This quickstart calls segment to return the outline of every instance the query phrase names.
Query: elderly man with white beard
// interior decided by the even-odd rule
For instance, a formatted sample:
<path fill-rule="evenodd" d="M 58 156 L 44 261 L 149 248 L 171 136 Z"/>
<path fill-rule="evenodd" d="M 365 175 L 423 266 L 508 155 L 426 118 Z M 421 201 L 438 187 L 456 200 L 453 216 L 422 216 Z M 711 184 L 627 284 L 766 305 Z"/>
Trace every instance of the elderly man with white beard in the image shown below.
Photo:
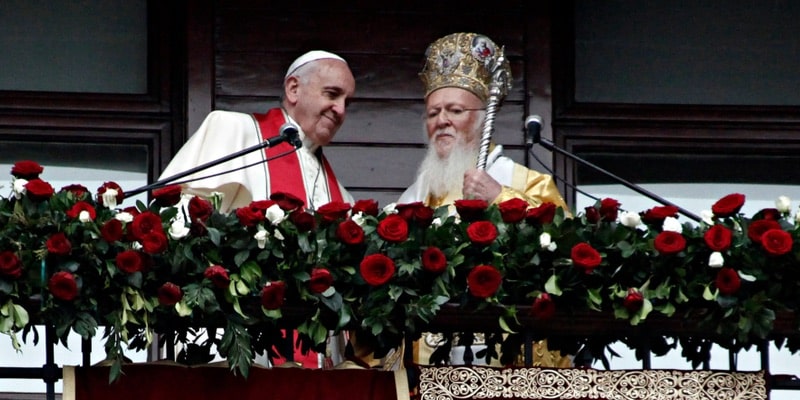
<path fill-rule="evenodd" d="M 488 37 L 473 33 L 454 33 L 438 39 L 429 46 L 426 52 L 426 64 L 420 76 L 425 88 L 425 125 L 428 141 L 428 151 L 419 168 L 416 180 L 399 198 L 399 204 L 419 202 L 434 208 L 452 204 L 459 199 L 481 199 L 490 204 L 495 204 L 514 198 L 522 198 L 534 207 L 548 201 L 569 210 L 550 175 L 540 173 L 517 163 L 502 154 L 502 145 L 491 144 L 484 171 L 476 168 L 492 76 L 489 69 L 503 53 Z M 534 366 L 571 367 L 571 360 L 558 352 L 548 350 L 543 340 L 534 345 Z M 425 340 L 428 335 L 424 334 L 418 346 L 419 350 L 415 356 L 417 362 L 427 363 L 427 354 L 435 343 Z M 502 65 L 511 81 L 510 68 L 506 60 Z"/>

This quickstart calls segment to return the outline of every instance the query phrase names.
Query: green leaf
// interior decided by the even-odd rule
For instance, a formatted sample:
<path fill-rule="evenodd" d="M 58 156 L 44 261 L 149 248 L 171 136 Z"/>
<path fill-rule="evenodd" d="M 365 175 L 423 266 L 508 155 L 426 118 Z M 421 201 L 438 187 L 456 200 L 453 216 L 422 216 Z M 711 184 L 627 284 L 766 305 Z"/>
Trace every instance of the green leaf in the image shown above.
<path fill-rule="evenodd" d="M 557 296 L 562 296 L 562 291 L 558 284 L 558 276 L 554 273 L 548 280 L 545 284 L 545 291 L 550 294 Z"/>
<path fill-rule="evenodd" d="M 504 316 L 500 316 L 499 319 L 499 324 L 502 330 L 507 333 L 513 334 L 517 333 L 517 332 L 511 329 L 507 323 Z"/>

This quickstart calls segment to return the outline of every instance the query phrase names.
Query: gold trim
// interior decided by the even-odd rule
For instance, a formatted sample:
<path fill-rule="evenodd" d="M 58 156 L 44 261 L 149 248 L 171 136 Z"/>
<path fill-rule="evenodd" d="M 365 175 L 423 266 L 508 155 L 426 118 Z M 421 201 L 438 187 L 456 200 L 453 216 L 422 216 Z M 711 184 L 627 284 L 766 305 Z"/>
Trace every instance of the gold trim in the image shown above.
<path fill-rule="evenodd" d="M 766 380 L 763 371 L 751 372 L 648 370 L 642 371 L 577 369 L 510 368 L 504 369 L 481 367 L 420 367 L 420 380 L 419 387 L 421 400 L 441 400 L 483 398 L 542 399 L 579 399 L 583 398 L 632 400 L 637 399 L 664 400 L 763 400 L 767 399 Z"/>

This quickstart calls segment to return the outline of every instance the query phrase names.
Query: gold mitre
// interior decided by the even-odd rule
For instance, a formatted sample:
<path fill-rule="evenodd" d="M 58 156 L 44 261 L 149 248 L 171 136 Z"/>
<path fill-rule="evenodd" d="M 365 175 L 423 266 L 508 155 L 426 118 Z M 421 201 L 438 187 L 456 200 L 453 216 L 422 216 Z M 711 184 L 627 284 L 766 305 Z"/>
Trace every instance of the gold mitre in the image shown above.
<path fill-rule="evenodd" d="M 456 87 L 468 90 L 476 95 L 485 102 L 489 98 L 494 69 L 505 72 L 504 82 L 499 85 L 499 100 L 503 99 L 511 88 L 511 73 L 508 61 L 504 56 L 502 47 L 498 47 L 493 41 L 486 36 L 474 33 L 455 33 L 443 37 L 432 43 L 425 52 L 426 63 L 419 75 L 425 87 L 425 98 L 435 90 L 445 87 Z M 497 60 L 501 60 L 500 66 L 496 68 Z"/>

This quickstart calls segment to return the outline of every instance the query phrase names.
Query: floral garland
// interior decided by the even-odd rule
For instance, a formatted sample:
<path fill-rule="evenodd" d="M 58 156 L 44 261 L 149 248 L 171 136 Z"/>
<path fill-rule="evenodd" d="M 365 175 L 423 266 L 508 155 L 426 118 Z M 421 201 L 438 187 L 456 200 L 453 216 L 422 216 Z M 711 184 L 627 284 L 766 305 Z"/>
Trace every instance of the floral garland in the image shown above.
<path fill-rule="evenodd" d="M 378 355 L 398 346 L 405 336 L 417 336 L 448 302 L 468 311 L 498 307 L 501 332 L 489 335 L 486 342 L 502 344 L 501 363 L 511 363 L 519 351 L 518 306 L 525 306 L 531 317 L 542 321 L 576 312 L 610 312 L 636 326 L 655 311 L 671 318 L 697 314 L 718 343 L 743 347 L 771 335 L 777 311 L 797 311 L 800 274 L 797 222 L 791 218 L 789 198 L 780 197 L 775 208 L 761 210 L 750 219 L 739 213 L 746 199 L 739 193 L 719 199 L 699 224 L 679 223 L 677 208 L 663 205 L 638 213 L 620 211 L 619 201 L 606 198 L 572 218 L 549 202 L 534 208 L 517 198 L 492 206 L 483 201 L 462 200 L 434 210 L 419 203 L 379 205 L 372 199 L 352 203 L 332 202 L 311 213 L 303 209 L 303 201 L 282 192 L 224 215 L 217 211 L 219 196 L 183 198 L 178 185 L 152 191 L 150 203 L 121 208 L 125 192 L 114 182 L 105 182 L 94 195 L 82 185 L 70 185 L 58 191 L 40 177 L 44 168 L 30 160 L 14 164 L 12 196 L 0 199 L 0 332 L 10 335 L 16 349 L 35 322 L 52 325 L 63 342 L 70 330 L 87 339 L 96 335 L 99 326 L 105 327 L 106 354 L 114 361 L 111 379 L 118 377 L 125 349 L 142 349 L 164 334 L 186 347 L 178 358 L 186 363 L 205 359 L 213 344 L 228 361 L 231 369 L 246 376 L 255 355 L 280 356 L 272 345 L 282 335 L 283 321 L 293 315 L 305 348 L 322 349 L 329 331 L 356 329 L 371 340 Z M 551 338 L 555 346 L 574 352 L 581 346 L 593 349 L 624 338 L 586 338 L 570 345 Z M 707 355 L 707 346 L 693 338 L 681 338 L 685 347 L 706 349 L 688 357 L 698 364 Z M 197 343 L 192 335 L 201 327 L 223 332 Z M 671 347 L 662 337 L 648 348 Z M 789 337 L 789 348 L 799 348 Z M 302 308 L 299 319 L 292 313 Z"/>

